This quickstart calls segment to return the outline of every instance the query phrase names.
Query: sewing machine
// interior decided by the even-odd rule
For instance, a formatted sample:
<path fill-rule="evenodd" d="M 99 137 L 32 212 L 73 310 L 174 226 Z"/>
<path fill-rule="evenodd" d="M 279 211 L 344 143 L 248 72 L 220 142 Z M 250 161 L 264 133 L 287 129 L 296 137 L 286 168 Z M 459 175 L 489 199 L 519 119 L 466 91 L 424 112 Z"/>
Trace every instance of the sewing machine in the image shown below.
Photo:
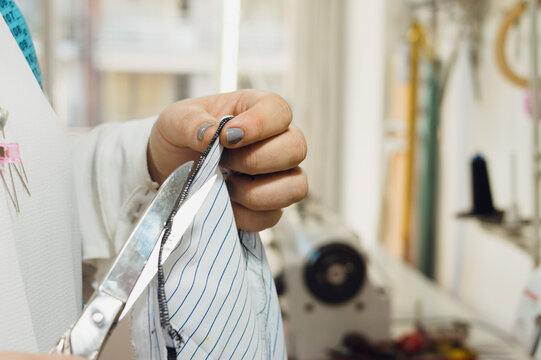
<path fill-rule="evenodd" d="M 322 209 L 310 199 L 293 208 L 285 211 L 282 221 L 275 228 L 274 235 L 282 256 L 282 274 L 285 285 L 281 298 L 288 337 L 288 355 L 298 360 L 314 360 L 326 358 L 329 350 L 341 342 L 344 335 L 351 332 L 360 333 L 372 340 L 386 340 L 390 338 L 390 295 L 388 290 L 377 277 L 376 271 L 370 265 L 368 260 L 360 248 L 360 240 L 352 231 L 342 224 L 337 216 Z"/>

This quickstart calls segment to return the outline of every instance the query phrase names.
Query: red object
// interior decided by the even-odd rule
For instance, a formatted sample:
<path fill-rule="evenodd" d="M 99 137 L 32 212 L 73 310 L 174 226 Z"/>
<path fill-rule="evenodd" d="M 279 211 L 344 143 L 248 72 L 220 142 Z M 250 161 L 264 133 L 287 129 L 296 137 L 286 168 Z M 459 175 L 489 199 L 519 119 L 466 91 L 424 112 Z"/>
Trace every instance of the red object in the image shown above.
<path fill-rule="evenodd" d="M 527 288 L 524 290 L 524 294 L 533 301 L 536 302 L 538 301 L 538 296 L 532 291 Z"/>
<path fill-rule="evenodd" d="M 426 340 L 424 334 L 418 331 L 405 336 L 400 339 L 398 344 L 400 349 L 406 353 L 413 354 L 421 352 L 423 350 Z"/>

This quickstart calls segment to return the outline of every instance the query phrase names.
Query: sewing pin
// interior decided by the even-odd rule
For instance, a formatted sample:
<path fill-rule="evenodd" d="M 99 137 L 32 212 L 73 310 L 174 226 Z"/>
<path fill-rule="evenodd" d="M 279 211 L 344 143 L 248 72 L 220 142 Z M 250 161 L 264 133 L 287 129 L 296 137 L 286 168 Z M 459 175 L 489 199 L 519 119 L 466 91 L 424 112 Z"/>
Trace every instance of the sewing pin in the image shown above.
<path fill-rule="evenodd" d="M 24 179 L 16 165 L 13 165 L 13 167 L 15 171 L 22 183 L 23 187 L 29 196 L 31 197 L 31 194 L 28 188 Z M 13 164 L 8 164 L 11 165 Z"/>
<path fill-rule="evenodd" d="M 8 168 L 10 176 L 12 189 L 13 189 L 13 196 L 15 200 L 17 213 L 19 213 L 19 205 L 16 188 L 15 185 L 11 168 L 8 163 Z"/>
<path fill-rule="evenodd" d="M 0 129 L 2 133 L 3 138 L 5 139 L 5 126 L 7 122 L 9 116 L 9 112 L 7 110 L 0 107 Z"/>
<path fill-rule="evenodd" d="M 16 170 L 24 186 L 27 193 L 31 196 L 28 187 L 28 179 L 22 159 L 20 159 L 19 164 L 21 170 L 19 171 L 20 170 L 16 168 Z M 9 112 L 8 110 L 1 107 L 0 108 L 0 129 L 2 133 L 3 138 L 5 141 L 5 127 L 7 123 L 9 116 Z M 23 179 L 20 175 L 21 171 L 24 176 L 24 181 Z"/>
<path fill-rule="evenodd" d="M 5 162 L 3 161 L 1 162 L 0 163 L 0 175 L 2 179 L 5 189 L 8 193 L 9 197 L 12 202 L 17 213 L 20 213 L 19 208 L 18 201 L 16 197 L 16 193 L 15 192 L 15 197 L 13 196 L 6 180 L 4 176 Z M 7 148 L 0 146 L 0 160 L 6 160 L 8 156 L 6 152 Z M 12 185 L 14 192 L 16 191 L 14 185 L 13 178 L 11 174 L 11 170 L 10 169 L 10 173 Z M 8 165 L 9 167 L 9 162 Z"/>
<path fill-rule="evenodd" d="M 6 192 L 8 193 L 9 197 L 12 202 L 17 213 L 19 213 L 19 209 L 16 202 L 13 197 L 11 193 L 9 188 L 2 171 L 0 171 L 0 175 L 2 179 Z"/>
<path fill-rule="evenodd" d="M 22 161 L 22 158 L 19 164 L 20 167 L 22 171 L 22 175 L 23 174 L 26 181 L 27 186 L 28 184 L 28 180 L 24 165 Z M 30 196 L 30 193 L 29 194 Z"/>

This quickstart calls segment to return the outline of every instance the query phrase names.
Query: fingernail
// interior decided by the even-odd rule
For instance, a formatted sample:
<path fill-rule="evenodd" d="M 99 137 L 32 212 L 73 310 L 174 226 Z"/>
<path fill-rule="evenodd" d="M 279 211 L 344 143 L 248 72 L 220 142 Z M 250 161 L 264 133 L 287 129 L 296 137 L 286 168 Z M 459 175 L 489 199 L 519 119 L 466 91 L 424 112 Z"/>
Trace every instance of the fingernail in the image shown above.
<path fill-rule="evenodd" d="M 243 139 L 244 134 L 241 128 L 228 128 L 226 132 L 227 140 L 228 144 L 232 145 L 237 143 Z"/>
<path fill-rule="evenodd" d="M 226 185 L 229 195 L 230 196 L 232 196 L 234 192 L 233 186 L 231 182 L 227 180 L 225 181 Z"/>
<path fill-rule="evenodd" d="M 228 161 L 230 156 L 229 155 L 229 151 L 225 149 L 224 150 L 222 153 L 220 160 L 220 164 L 226 164 Z"/>
<path fill-rule="evenodd" d="M 198 129 L 197 136 L 198 140 L 202 141 L 204 136 L 205 131 L 215 123 L 208 123 L 203 125 Z"/>

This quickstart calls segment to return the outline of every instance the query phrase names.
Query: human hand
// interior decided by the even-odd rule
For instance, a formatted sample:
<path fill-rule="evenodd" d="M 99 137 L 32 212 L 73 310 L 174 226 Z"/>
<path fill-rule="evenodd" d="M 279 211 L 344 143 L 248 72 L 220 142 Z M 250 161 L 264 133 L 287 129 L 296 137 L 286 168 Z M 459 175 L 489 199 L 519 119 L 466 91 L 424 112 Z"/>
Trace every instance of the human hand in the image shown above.
<path fill-rule="evenodd" d="M 37 354 L 14 353 L 0 353 L 0 360 L 84 360 L 79 357 L 65 356 L 61 355 Z"/>
<path fill-rule="evenodd" d="M 220 165 L 234 171 L 226 180 L 237 225 L 241 229 L 249 231 L 259 231 L 276 224 L 281 215 L 281 209 L 301 200 L 306 196 L 308 189 L 307 177 L 299 166 L 306 156 L 307 146 L 302 132 L 290 124 L 292 120 L 292 112 L 286 101 L 276 94 L 254 90 L 242 90 L 234 92 L 180 101 L 166 108 L 160 115 L 152 130 L 149 140 L 147 155 L 149 171 L 154 180 L 161 184 L 174 169 L 191 159 L 196 161 L 208 145 L 217 127 L 220 118 L 226 115 L 234 115 L 221 132 L 220 141 L 225 147 Z"/>

